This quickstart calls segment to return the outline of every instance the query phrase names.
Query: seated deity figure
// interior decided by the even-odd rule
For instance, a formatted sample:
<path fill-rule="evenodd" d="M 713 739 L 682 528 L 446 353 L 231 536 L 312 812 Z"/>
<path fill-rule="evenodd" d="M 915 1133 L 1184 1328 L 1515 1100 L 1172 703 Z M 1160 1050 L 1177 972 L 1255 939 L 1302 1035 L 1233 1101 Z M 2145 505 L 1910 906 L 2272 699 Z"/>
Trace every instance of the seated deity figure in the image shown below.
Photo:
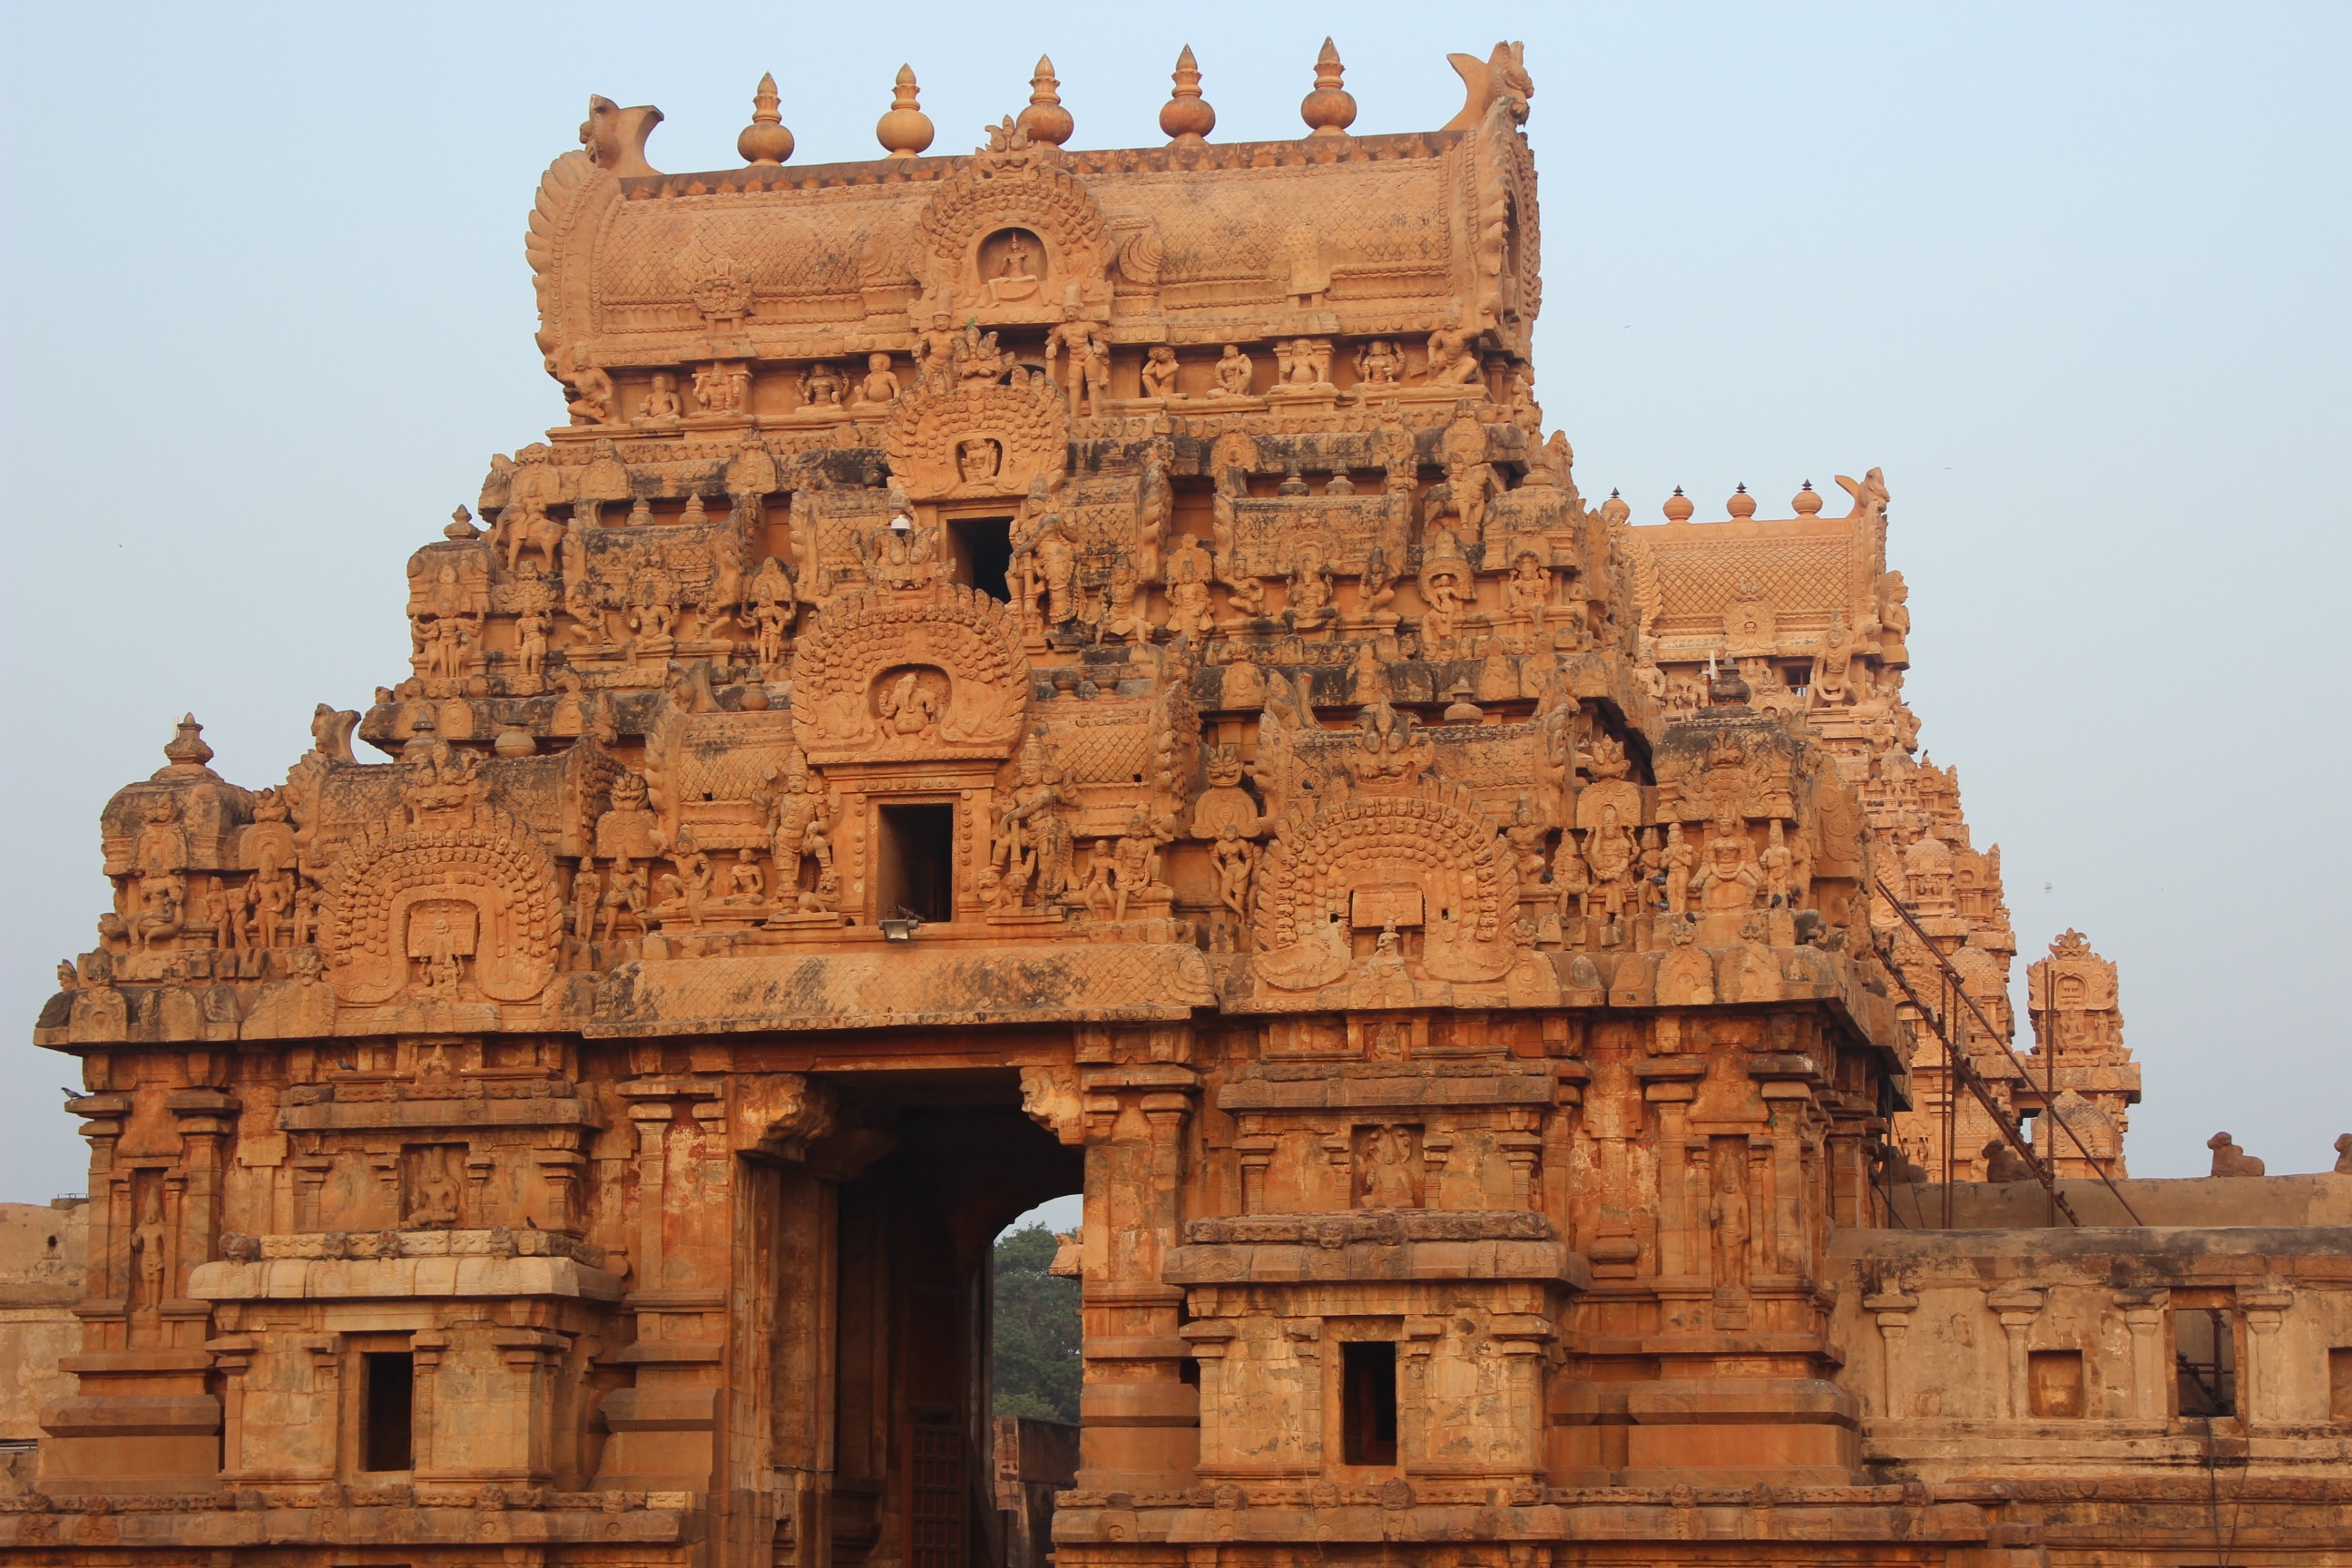
<path fill-rule="evenodd" d="M 842 405 L 844 385 L 840 377 L 831 365 L 821 362 L 812 365 L 802 379 L 803 408 L 809 410 L 838 409 Z"/>
<path fill-rule="evenodd" d="M 1375 340 L 1358 351 L 1356 363 L 1360 384 L 1376 386 L 1392 385 L 1400 382 L 1405 363 L 1391 341 Z"/>
<path fill-rule="evenodd" d="M 1171 399 L 1180 396 L 1177 385 L 1179 366 L 1174 348 L 1161 343 L 1149 348 L 1141 372 L 1142 395 L 1145 398 Z"/>
<path fill-rule="evenodd" d="M 877 352 L 868 355 L 866 374 L 859 383 L 852 406 L 874 407 L 896 402 L 900 391 L 900 383 L 892 369 L 891 355 Z"/>
<path fill-rule="evenodd" d="M 1521 549 L 1514 557 L 1510 576 L 1505 581 L 1506 603 L 1510 611 L 1525 617 L 1535 631 L 1541 633 L 1553 595 L 1553 574 L 1534 549 Z"/>
<path fill-rule="evenodd" d="M 1253 363 L 1234 343 L 1227 343 L 1215 367 L 1215 383 L 1207 395 L 1213 398 L 1248 396 L 1255 370 Z"/>
<path fill-rule="evenodd" d="M 678 393 L 676 375 L 667 372 L 658 372 L 654 374 L 649 394 L 642 400 L 630 423 L 636 426 L 663 426 L 678 424 L 684 416 L 683 402 Z"/>
<path fill-rule="evenodd" d="M 1752 906 L 1762 879 L 1746 829 L 1728 812 L 1717 816 L 1701 853 L 1700 868 L 1691 886 L 1700 898 L 1702 910 L 1709 914 L 1745 911 Z"/>

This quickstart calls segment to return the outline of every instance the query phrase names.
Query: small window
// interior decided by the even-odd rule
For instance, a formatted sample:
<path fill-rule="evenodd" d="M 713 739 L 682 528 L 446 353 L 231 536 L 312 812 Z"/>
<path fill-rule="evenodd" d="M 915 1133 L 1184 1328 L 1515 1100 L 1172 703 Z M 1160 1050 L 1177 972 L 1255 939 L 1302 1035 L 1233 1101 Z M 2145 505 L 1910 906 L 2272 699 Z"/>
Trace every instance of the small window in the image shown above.
<path fill-rule="evenodd" d="M 947 921 L 952 919 L 954 807 L 945 804 L 883 805 L 876 918 L 889 918 L 902 909 L 927 921 Z"/>
<path fill-rule="evenodd" d="M 1345 1342 L 1342 1346 L 1343 1394 L 1343 1462 L 1351 1465 L 1393 1465 L 1397 1460 L 1396 1346 L 1391 1342 Z"/>
<path fill-rule="evenodd" d="M 2234 1337 L 2231 1316 L 2224 1308 L 2179 1308 L 2172 1312 L 2179 1414 L 2183 1416 L 2235 1416 Z"/>
<path fill-rule="evenodd" d="M 363 1358 L 364 1396 L 364 1468 L 369 1471 L 404 1471 L 413 1468 L 414 1356 L 409 1352 L 366 1352 Z"/>
<path fill-rule="evenodd" d="M 1809 688 L 1812 666 L 1809 662 L 1786 667 L 1783 672 L 1785 681 L 1790 689 L 1801 689 Z"/>
<path fill-rule="evenodd" d="M 956 565 L 956 580 L 1001 602 L 1010 602 L 1008 573 L 1012 556 L 1009 519 L 968 519 L 953 521 L 950 525 Z"/>
<path fill-rule="evenodd" d="M 2330 1389 L 2330 1420 L 2339 1424 L 2352 1424 L 2352 1348 L 2333 1348 L 2328 1352 Z"/>
<path fill-rule="evenodd" d="M 2037 1418 L 2076 1418 L 2084 1415 L 2084 1359 L 2079 1350 L 2031 1351 L 2028 1360 L 2030 1413 Z"/>

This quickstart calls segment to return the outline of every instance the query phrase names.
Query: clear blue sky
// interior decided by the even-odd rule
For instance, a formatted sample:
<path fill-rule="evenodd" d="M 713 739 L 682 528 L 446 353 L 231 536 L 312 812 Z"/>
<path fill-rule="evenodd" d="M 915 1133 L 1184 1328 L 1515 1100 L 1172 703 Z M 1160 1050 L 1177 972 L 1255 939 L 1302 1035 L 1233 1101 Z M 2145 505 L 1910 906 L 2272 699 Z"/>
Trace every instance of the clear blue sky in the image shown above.
<path fill-rule="evenodd" d="M 1293 135 L 1321 37 L 1336 33 L 1365 132 L 1434 128 L 1461 100 L 1444 55 L 1525 38 L 1543 197 L 1545 300 L 1537 389 L 1591 494 L 1620 487 L 1644 519 L 1680 483 L 1710 517 L 1739 481 L 1767 500 L 1882 464 L 1894 495 L 1891 553 L 1914 584 L 1913 695 L 1934 758 L 1959 764 L 1978 842 L 2000 842 L 2023 962 L 2071 923 L 2122 964 L 2123 1005 L 2147 1089 L 2128 1142 L 2135 1173 L 2199 1173 L 2221 1126 L 2279 1172 L 2325 1170 L 2352 1112 L 2340 980 L 2352 853 L 2342 695 L 2352 420 L 2352 127 L 2344 84 L 2352 6 L 2318 5 L 103 5 L 0 8 L 0 58 L 13 127 L 0 166 L 0 444 L 8 547 L 0 1041 L 0 1198 L 39 1199 L 85 1184 L 86 1152 L 55 1107 L 72 1064 L 25 1043 L 58 957 L 88 947 L 103 901 L 95 815 L 109 791 L 153 769 L 179 712 L 194 708 L 230 778 L 270 784 L 304 748 L 313 702 L 355 708 L 405 671 L 402 563 L 477 488 L 487 460 L 562 417 L 538 362 L 522 229 L 540 170 L 572 141 L 590 91 L 668 112 L 649 150 L 659 168 L 728 168 L 758 75 L 773 69 L 802 163 L 868 156 L 897 66 L 913 63 L 945 152 L 1024 103 L 1037 53 L 1053 54 L 1082 145 L 1150 144 L 1177 48 L 1194 45 L 1223 140 Z"/>

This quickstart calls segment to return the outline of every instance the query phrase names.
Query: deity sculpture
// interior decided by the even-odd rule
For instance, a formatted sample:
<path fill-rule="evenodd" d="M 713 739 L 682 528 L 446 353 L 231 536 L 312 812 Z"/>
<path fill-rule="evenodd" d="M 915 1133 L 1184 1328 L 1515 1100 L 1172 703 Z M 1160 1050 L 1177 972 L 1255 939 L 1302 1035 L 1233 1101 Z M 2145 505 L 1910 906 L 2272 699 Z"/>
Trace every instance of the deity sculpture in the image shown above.
<path fill-rule="evenodd" d="M 684 414 L 683 403 L 678 394 L 676 375 L 667 372 L 657 372 L 652 376 L 649 393 L 641 402 L 631 422 L 633 426 L 675 426 L 682 420 Z"/>
<path fill-rule="evenodd" d="M 1373 387 L 1392 386 L 1400 382 L 1404 370 L 1404 362 L 1392 341 L 1373 340 L 1359 350 L 1355 359 L 1359 385 Z"/>
<path fill-rule="evenodd" d="M 1234 343 L 1226 343 L 1214 369 L 1214 384 L 1206 395 L 1212 398 L 1249 396 L 1254 374 L 1254 363 Z"/>
<path fill-rule="evenodd" d="M 1179 363 L 1173 348 L 1165 344 L 1156 344 L 1148 349 L 1140 374 L 1142 396 L 1148 399 L 1174 399 L 1181 395 L 1178 387 Z"/>
<path fill-rule="evenodd" d="M 887 353 L 877 352 L 867 355 L 867 374 L 860 381 L 851 406 L 857 408 L 871 409 L 895 403 L 901 389 L 899 379 L 893 371 L 891 356 Z"/>

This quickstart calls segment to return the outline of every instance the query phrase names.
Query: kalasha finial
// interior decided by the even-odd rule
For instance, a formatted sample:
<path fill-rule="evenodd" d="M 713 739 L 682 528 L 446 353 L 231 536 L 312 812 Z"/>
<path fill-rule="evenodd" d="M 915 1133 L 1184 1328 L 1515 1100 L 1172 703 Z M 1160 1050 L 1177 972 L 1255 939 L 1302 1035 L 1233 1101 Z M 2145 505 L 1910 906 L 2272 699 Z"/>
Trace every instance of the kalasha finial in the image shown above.
<path fill-rule="evenodd" d="M 782 123 L 775 81 L 772 73 L 764 73 L 755 92 L 752 122 L 738 136 L 738 153 L 751 165 L 778 165 L 789 160 L 795 145 L 793 134 Z"/>
<path fill-rule="evenodd" d="M 879 119 L 877 127 L 877 138 L 889 158 L 908 158 L 919 155 L 932 142 L 934 131 L 931 121 L 919 110 L 918 84 L 910 65 L 902 65 L 895 79 L 892 109 Z"/>
<path fill-rule="evenodd" d="M 470 541 L 481 536 L 481 531 L 475 526 L 469 510 L 462 503 L 454 510 L 451 521 L 443 528 L 445 537 L 456 541 Z"/>
<path fill-rule="evenodd" d="M 1753 497 L 1749 496 L 1743 482 L 1738 485 L 1734 496 L 1727 500 L 1727 510 L 1730 517 L 1736 520 L 1745 520 L 1752 517 L 1757 510 L 1757 504 Z"/>
<path fill-rule="evenodd" d="M 1673 495 L 1664 505 L 1663 511 L 1669 521 L 1677 522 L 1688 521 L 1695 510 L 1693 503 L 1685 497 L 1682 488 L 1678 486 L 1675 489 Z"/>
<path fill-rule="evenodd" d="M 1058 98 L 1058 81 L 1049 57 L 1041 56 L 1033 77 L 1029 106 L 1021 112 L 1016 121 L 1018 128 L 1026 132 L 1032 142 L 1063 145 L 1075 132 L 1074 119 Z"/>
<path fill-rule="evenodd" d="M 215 757 L 215 752 L 201 737 L 202 727 L 189 712 L 177 724 L 174 737 L 163 749 L 168 761 L 176 767 L 204 768 Z"/>
<path fill-rule="evenodd" d="M 1202 98 L 1200 88 L 1202 75 L 1189 43 L 1182 48 L 1172 74 L 1173 89 L 1170 101 L 1161 109 L 1159 118 L 1160 128 L 1171 138 L 1171 146 L 1199 146 L 1215 126 L 1215 111 Z"/>
<path fill-rule="evenodd" d="M 1315 89 L 1302 101 L 1300 111 L 1313 138 L 1343 137 L 1358 113 L 1355 100 L 1341 86 L 1344 68 L 1331 37 L 1326 37 L 1316 62 Z"/>
<path fill-rule="evenodd" d="M 1792 506 L 1798 516 L 1808 517 L 1817 515 L 1822 508 L 1822 498 L 1815 491 L 1809 479 L 1803 482 L 1801 491 L 1792 499 Z"/>

